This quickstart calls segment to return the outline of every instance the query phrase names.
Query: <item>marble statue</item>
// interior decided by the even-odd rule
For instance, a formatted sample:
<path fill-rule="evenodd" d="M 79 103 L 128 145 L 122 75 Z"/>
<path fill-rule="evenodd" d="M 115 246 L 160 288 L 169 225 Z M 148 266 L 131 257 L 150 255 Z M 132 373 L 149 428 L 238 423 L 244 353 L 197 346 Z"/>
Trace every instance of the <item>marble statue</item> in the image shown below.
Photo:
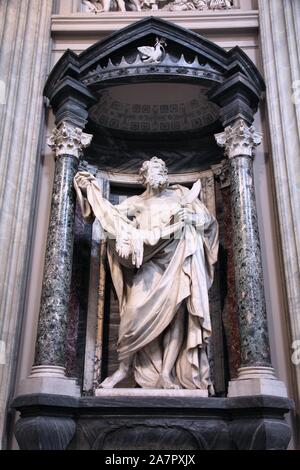
<path fill-rule="evenodd" d="M 230 9 L 232 8 L 232 4 L 231 0 L 82 0 L 82 4 L 87 11 L 95 13 L 114 11 L 132 11 L 156 10 L 160 9 L 170 11 L 178 11 L 199 10 L 201 11 L 207 9 L 211 10 Z"/>
<path fill-rule="evenodd" d="M 97 13 L 102 12 L 103 10 L 102 1 L 100 0 L 82 0 L 82 4 L 88 12 Z"/>
<path fill-rule="evenodd" d="M 209 9 L 215 10 L 216 9 L 231 9 L 232 5 L 230 0 L 210 0 L 209 5 Z"/>
<path fill-rule="evenodd" d="M 199 10 L 203 10 L 207 5 L 207 0 L 173 0 L 163 7 L 163 10 L 174 11 L 180 11 Z"/>
<path fill-rule="evenodd" d="M 124 12 L 128 9 L 131 10 L 133 9 L 137 11 L 141 11 L 141 4 L 140 0 L 114 0 L 116 1 L 110 0 L 83 0 L 83 4 L 87 10 L 87 11 L 95 13 L 114 11 L 118 10 Z"/>
<path fill-rule="evenodd" d="M 198 389 L 207 390 L 211 385 L 206 348 L 211 332 L 208 292 L 213 280 L 213 266 L 217 259 L 218 245 L 218 224 L 198 197 L 202 187 L 199 179 L 190 190 L 178 184 L 169 186 L 166 165 L 161 159 L 155 157 L 143 163 L 139 173 L 145 191 L 140 195 L 130 197 L 117 206 L 103 198 L 94 176 L 86 172 L 78 172 L 74 179 L 74 184 L 84 219 L 90 223 L 96 216 L 107 236 L 107 251 L 112 280 L 119 300 L 120 322 L 118 343 L 119 369 L 100 384 L 100 388 L 112 388 L 132 371 L 136 382 L 141 388 L 164 389 Z"/>

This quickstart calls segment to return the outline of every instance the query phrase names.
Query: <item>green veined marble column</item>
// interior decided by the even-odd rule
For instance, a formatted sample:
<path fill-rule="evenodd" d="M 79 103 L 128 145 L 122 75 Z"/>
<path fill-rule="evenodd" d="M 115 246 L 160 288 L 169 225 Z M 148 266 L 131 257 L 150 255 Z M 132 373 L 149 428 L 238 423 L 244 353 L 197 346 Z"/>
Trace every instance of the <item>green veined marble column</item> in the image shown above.
<path fill-rule="evenodd" d="M 235 276 L 235 286 L 237 295 L 239 327 L 242 363 L 238 373 L 239 378 L 229 381 L 228 396 L 268 395 L 286 397 L 287 391 L 284 383 L 278 380 L 273 369 L 271 362 L 265 303 L 262 266 L 255 197 L 253 174 L 253 152 L 256 146 L 260 144 L 262 136 L 256 132 L 253 126 L 249 126 L 240 118 L 231 126 L 226 127 L 224 132 L 215 136 L 218 144 L 225 148 L 225 153 L 229 159 L 231 186 L 231 199 L 233 230 L 233 245 Z"/>
<path fill-rule="evenodd" d="M 80 129 L 63 122 L 59 127 L 55 129 L 47 142 L 56 154 L 56 161 L 50 220 L 48 233 L 41 302 L 34 366 L 58 366 L 63 368 L 65 364 L 65 347 L 71 278 L 73 247 L 73 232 L 75 201 L 73 186 L 73 179 L 77 171 L 80 153 L 83 148 L 89 145 L 92 136 L 84 133 Z"/>
<path fill-rule="evenodd" d="M 240 118 L 231 126 L 226 127 L 224 132 L 215 136 L 218 144 L 225 148 L 225 152 L 229 160 L 230 169 L 232 220 L 234 232 L 233 237 L 233 244 L 235 279 L 235 286 L 237 295 L 239 327 L 242 365 L 238 371 L 238 378 L 229 382 L 228 396 L 269 395 L 287 397 L 285 384 L 277 379 L 271 363 L 265 301 L 261 255 L 254 188 L 253 169 L 253 152 L 256 146 L 260 144 L 262 136 L 256 132 L 253 126 L 250 127 Z"/>
<path fill-rule="evenodd" d="M 271 365 L 263 281 L 261 256 L 253 178 L 253 150 L 261 141 L 261 135 L 255 131 L 253 127 L 248 127 L 243 120 L 239 120 L 232 126 L 228 126 L 223 133 L 216 135 L 217 144 L 225 147 L 225 151 L 229 159 L 231 187 L 232 220 L 234 229 L 233 238 L 235 277 L 235 284 L 238 302 L 238 311 L 241 346 L 241 356 L 242 362 L 241 367 L 257 366 L 270 367 Z"/>

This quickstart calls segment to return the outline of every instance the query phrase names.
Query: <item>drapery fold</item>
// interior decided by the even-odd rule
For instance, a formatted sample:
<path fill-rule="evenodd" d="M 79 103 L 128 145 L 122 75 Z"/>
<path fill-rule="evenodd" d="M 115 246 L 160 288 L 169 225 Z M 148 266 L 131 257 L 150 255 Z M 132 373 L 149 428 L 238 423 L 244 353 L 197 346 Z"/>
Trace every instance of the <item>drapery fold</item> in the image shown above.
<path fill-rule="evenodd" d="M 143 388 L 154 388 L 162 369 L 163 359 L 169 347 L 175 347 L 164 340 L 170 328 L 176 327 L 180 334 L 176 337 L 178 353 L 172 372 L 173 382 L 183 388 L 194 389 L 206 389 L 210 383 L 206 345 L 211 333 L 208 292 L 213 280 L 213 266 L 217 259 L 218 249 L 218 226 L 215 219 L 200 200 L 191 196 L 191 191 L 181 185 L 174 185 L 168 188 L 173 200 L 178 202 L 178 209 L 183 206 L 187 207 L 197 216 L 195 225 L 174 221 L 174 212 L 164 224 L 153 230 L 141 230 L 136 227 L 135 221 L 126 218 L 126 208 L 134 206 L 136 202 L 141 200 L 142 196 L 135 196 L 126 200 L 125 204 L 114 206 L 103 198 L 95 180 L 88 184 L 85 197 L 75 183 L 79 203 L 85 220 L 92 221 L 94 214 L 101 224 L 107 235 L 108 247 L 108 257 L 112 280 L 118 297 L 120 313 L 120 324 L 118 346 L 119 361 L 134 356 L 133 368 L 136 382 Z"/>

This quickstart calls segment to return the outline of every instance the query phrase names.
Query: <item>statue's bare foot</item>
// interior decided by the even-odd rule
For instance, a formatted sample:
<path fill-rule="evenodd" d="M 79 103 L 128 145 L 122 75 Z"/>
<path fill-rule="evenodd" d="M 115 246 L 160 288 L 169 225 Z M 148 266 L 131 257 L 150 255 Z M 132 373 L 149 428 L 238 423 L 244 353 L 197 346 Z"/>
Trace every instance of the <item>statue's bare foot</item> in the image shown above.
<path fill-rule="evenodd" d="M 108 388 L 106 389 L 112 388 L 118 383 L 127 377 L 129 373 L 129 371 L 128 367 L 125 367 L 121 365 L 120 366 L 115 373 L 108 377 L 102 382 L 99 384 L 98 388 Z"/>
<path fill-rule="evenodd" d="M 156 388 L 163 389 L 180 389 L 181 387 L 173 382 L 170 376 L 161 374 L 156 384 Z"/>

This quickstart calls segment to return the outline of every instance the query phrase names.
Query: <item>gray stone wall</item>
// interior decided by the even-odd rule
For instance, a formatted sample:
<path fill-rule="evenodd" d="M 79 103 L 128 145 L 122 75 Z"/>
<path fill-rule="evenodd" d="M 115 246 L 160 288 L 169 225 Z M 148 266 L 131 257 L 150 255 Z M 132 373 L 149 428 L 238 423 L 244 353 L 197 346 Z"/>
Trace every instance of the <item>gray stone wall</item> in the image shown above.
<path fill-rule="evenodd" d="M 0 163 L 1 167 L 0 180 L 0 241 L 1 245 L 0 256 L 0 337 L 2 352 L 0 366 L 0 447 L 6 447 L 6 436 L 4 432 L 4 424 L 7 418 L 7 403 L 12 394 L 17 366 L 17 358 L 25 297 L 25 284 L 29 264 L 30 242 L 33 225 L 33 211 L 39 161 L 40 142 L 44 133 L 43 89 L 48 69 L 50 54 L 50 22 L 52 7 L 52 0 L 2 0 L 0 4 L 0 39 L 1 43 L 0 66 L 0 82 L 1 86 L 0 107 Z"/>

